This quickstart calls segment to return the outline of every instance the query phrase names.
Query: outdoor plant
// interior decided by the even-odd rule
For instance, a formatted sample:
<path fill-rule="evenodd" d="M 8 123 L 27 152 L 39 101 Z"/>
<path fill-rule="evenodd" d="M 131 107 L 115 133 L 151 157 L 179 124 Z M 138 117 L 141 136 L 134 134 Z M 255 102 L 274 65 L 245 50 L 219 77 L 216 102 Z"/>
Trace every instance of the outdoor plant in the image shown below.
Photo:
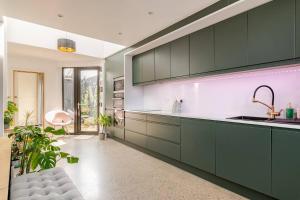
<path fill-rule="evenodd" d="M 59 129 L 57 130 L 51 127 L 43 129 L 37 126 L 27 124 L 28 120 L 26 120 L 25 126 L 19 126 L 15 127 L 13 131 L 8 137 L 12 138 L 17 149 L 15 157 L 19 160 L 19 176 L 25 173 L 29 173 L 43 170 L 53 168 L 56 166 L 57 162 L 62 159 L 66 159 L 69 164 L 78 163 L 79 159 L 80 158 L 72 156 L 68 153 L 61 151 L 60 147 L 55 145 L 56 140 L 49 136 L 50 134 L 57 135 L 64 135 L 65 133 L 64 129 Z"/>
<path fill-rule="evenodd" d="M 8 127 L 13 125 L 13 121 L 14 115 L 17 111 L 18 113 L 18 109 L 15 103 L 11 101 L 8 101 L 7 104 L 7 108 L 4 112 L 4 123 L 7 128 L 8 128 Z"/>
<path fill-rule="evenodd" d="M 106 128 L 111 126 L 113 122 L 112 117 L 108 115 L 104 114 L 100 114 L 99 118 L 98 119 L 98 124 L 101 126 L 102 132 L 105 136 L 106 139 L 107 131 L 106 133 Z"/>

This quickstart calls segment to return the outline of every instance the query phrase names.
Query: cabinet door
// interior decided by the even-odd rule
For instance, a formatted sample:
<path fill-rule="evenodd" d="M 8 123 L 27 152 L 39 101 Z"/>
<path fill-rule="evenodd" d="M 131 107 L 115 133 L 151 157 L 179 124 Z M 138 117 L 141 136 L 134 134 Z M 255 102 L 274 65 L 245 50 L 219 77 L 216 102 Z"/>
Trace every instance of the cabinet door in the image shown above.
<path fill-rule="evenodd" d="M 187 36 L 182 38 L 181 38 L 171 42 L 171 77 L 176 77 L 185 76 L 189 75 L 189 37 Z"/>
<path fill-rule="evenodd" d="M 155 79 L 157 80 L 170 78 L 171 68 L 170 48 L 170 44 L 166 44 L 164 45 L 159 47 L 155 49 Z"/>
<path fill-rule="evenodd" d="M 130 118 L 126 118 L 125 121 L 125 129 L 128 130 L 139 133 L 146 135 L 146 126 L 147 126 L 145 121 L 133 119 Z"/>
<path fill-rule="evenodd" d="M 142 54 L 142 82 L 146 82 L 153 81 L 154 79 L 154 50 L 151 50 Z"/>
<path fill-rule="evenodd" d="M 300 154 L 299 156 L 300 148 L 300 130 L 293 130 L 274 128 L 272 130 L 272 196 L 273 196 L 279 199 L 300 199 Z"/>
<path fill-rule="evenodd" d="M 203 29 L 192 34 L 191 33 L 190 40 L 190 74 L 195 74 L 205 72 L 213 71 L 214 69 L 214 32 L 213 27 L 210 27 Z"/>
<path fill-rule="evenodd" d="M 300 0 L 296 0 L 296 24 L 295 22 L 296 26 L 296 57 L 300 57 Z"/>
<path fill-rule="evenodd" d="M 295 40 L 294 42 L 295 22 L 295 0 L 275 0 L 249 11 L 248 14 L 248 42 L 249 60 L 249 64 L 256 64 L 282 60 L 289 59 L 294 57 L 294 48 Z"/>
<path fill-rule="evenodd" d="M 213 127 L 215 126 L 215 122 L 203 120 L 186 119 L 182 119 L 181 136 L 181 161 L 205 171 L 215 174 L 215 133 Z"/>
<path fill-rule="evenodd" d="M 159 138 L 173 142 L 179 144 L 180 142 L 180 127 L 178 126 L 165 124 L 159 123 L 147 122 L 147 135 L 150 135 L 154 137 Z"/>
<path fill-rule="evenodd" d="M 147 136 L 137 133 L 127 130 L 125 130 L 125 141 L 132 143 L 141 147 L 146 147 L 146 142 Z"/>
<path fill-rule="evenodd" d="M 133 80 L 133 84 L 137 84 L 142 82 L 142 68 L 141 59 L 141 55 L 137 55 L 133 57 L 132 62 L 132 72 Z"/>
<path fill-rule="evenodd" d="M 228 69 L 247 65 L 247 14 L 242 14 L 226 20 L 215 25 L 215 66 L 216 70 Z"/>
<path fill-rule="evenodd" d="M 216 128 L 216 175 L 253 189 L 266 194 L 271 194 L 271 128 L 269 127 L 230 123 L 217 123 Z"/>
<path fill-rule="evenodd" d="M 176 144 L 166 141 L 156 138 L 149 136 L 147 137 L 146 146 L 148 149 L 161 154 L 168 157 L 178 160 L 180 160 L 180 146 Z"/>

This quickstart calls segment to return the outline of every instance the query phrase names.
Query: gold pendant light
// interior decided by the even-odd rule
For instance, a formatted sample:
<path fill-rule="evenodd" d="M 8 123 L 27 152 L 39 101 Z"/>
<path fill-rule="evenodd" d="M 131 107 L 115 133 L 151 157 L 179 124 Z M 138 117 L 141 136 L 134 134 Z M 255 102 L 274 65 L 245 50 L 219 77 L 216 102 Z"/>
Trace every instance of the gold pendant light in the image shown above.
<path fill-rule="evenodd" d="M 57 49 L 62 52 L 64 52 L 71 53 L 76 52 L 76 45 L 75 41 L 74 41 L 70 39 L 68 39 L 67 35 L 67 31 L 66 33 L 66 37 L 65 38 L 61 38 L 57 40 Z M 62 20 L 63 19 L 63 15 L 61 14 L 57 14 L 58 18 Z M 64 22 L 62 21 L 61 21 L 62 23 Z"/>
<path fill-rule="evenodd" d="M 76 51 L 76 45 L 75 41 L 65 38 L 60 38 L 59 40 L 58 38 L 57 47 L 59 51 L 71 53 Z"/>

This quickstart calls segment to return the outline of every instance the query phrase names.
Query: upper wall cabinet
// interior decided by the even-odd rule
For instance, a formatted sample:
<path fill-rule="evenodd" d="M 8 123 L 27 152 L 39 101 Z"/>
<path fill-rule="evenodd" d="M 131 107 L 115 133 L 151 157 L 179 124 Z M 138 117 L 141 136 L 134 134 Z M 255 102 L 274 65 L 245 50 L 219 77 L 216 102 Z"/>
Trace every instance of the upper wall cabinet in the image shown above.
<path fill-rule="evenodd" d="M 300 57 L 300 0 L 296 0 L 296 23 L 295 21 L 296 27 L 296 57 Z"/>
<path fill-rule="evenodd" d="M 170 43 L 163 45 L 155 49 L 155 80 L 164 79 L 170 78 L 171 70 L 171 64 L 170 47 Z"/>
<path fill-rule="evenodd" d="M 257 64 L 283 60 L 290 59 L 294 57 L 294 48 L 295 40 L 294 42 L 295 24 L 295 0 L 276 0 L 271 2 L 254 9 L 248 12 L 248 40 L 249 64 Z"/>
<path fill-rule="evenodd" d="M 186 36 L 185 37 L 178 39 L 172 42 L 171 43 L 171 77 L 174 77 L 185 76 L 189 75 L 189 38 L 190 37 Z"/>
<path fill-rule="evenodd" d="M 215 68 L 218 70 L 226 69 L 243 66 L 247 65 L 247 14 L 243 14 L 239 15 L 219 23 L 215 25 Z"/>
<path fill-rule="evenodd" d="M 152 81 L 154 80 L 154 50 L 151 50 L 144 53 L 133 57 L 133 82 L 134 84 Z"/>
<path fill-rule="evenodd" d="M 214 32 L 213 27 L 210 27 L 203 29 L 194 33 L 190 35 L 190 74 L 194 74 L 212 71 L 214 70 Z"/>
<path fill-rule="evenodd" d="M 141 83 L 142 81 L 142 68 L 141 55 L 137 55 L 133 57 L 132 62 L 132 72 L 133 80 L 133 84 Z"/>

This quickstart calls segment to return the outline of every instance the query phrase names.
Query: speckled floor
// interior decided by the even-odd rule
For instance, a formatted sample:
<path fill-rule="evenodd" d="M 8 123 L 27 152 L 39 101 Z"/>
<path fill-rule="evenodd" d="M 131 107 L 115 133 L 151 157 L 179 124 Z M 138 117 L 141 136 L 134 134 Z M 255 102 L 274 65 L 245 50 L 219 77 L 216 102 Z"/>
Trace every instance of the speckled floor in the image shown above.
<path fill-rule="evenodd" d="M 62 148 L 71 153 L 80 157 L 80 163 L 73 165 L 68 165 L 62 162 L 59 165 L 64 167 L 69 175 L 76 185 L 86 200 L 170 200 L 228 200 L 245 199 L 245 198 L 180 169 L 160 160 L 138 151 L 120 143 L 110 139 L 106 141 L 101 141 L 95 136 L 89 139 L 77 140 L 72 137 L 65 139 L 66 144 Z"/>

